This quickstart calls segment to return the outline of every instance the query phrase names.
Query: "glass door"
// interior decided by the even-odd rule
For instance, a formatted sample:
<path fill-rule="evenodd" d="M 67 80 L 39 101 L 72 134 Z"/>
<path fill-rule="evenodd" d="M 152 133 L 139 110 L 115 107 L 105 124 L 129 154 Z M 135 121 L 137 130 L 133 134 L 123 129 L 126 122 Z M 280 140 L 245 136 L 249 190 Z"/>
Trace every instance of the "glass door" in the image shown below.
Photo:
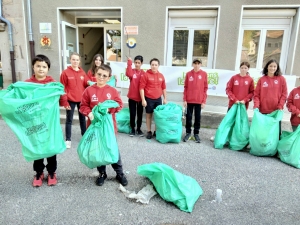
<path fill-rule="evenodd" d="M 76 52 L 79 53 L 78 30 L 78 26 L 62 21 L 62 48 L 63 46 L 62 53 L 63 69 L 65 69 L 71 64 L 70 61 L 70 56 L 72 52 Z"/>

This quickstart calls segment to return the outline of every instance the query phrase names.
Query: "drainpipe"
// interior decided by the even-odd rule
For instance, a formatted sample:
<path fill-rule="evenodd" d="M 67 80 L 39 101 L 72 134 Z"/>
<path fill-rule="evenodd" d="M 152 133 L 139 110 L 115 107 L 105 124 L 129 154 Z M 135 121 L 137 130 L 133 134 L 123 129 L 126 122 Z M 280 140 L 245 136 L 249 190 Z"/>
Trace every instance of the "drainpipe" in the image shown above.
<path fill-rule="evenodd" d="M 27 11 L 28 27 L 28 34 L 29 38 L 30 52 L 31 60 L 29 61 L 32 61 L 35 56 L 34 44 L 32 28 L 32 22 L 31 18 L 32 20 L 31 5 L 31 1 L 29 0 L 27 0 Z"/>
<path fill-rule="evenodd" d="M 16 81 L 16 74 L 15 70 L 14 53 L 13 42 L 12 27 L 11 22 L 6 19 L 2 16 L 2 0 L 0 0 L 0 20 L 7 24 L 8 26 L 9 41 L 10 45 L 10 56 L 11 62 L 12 78 L 12 82 L 15 83 Z"/>

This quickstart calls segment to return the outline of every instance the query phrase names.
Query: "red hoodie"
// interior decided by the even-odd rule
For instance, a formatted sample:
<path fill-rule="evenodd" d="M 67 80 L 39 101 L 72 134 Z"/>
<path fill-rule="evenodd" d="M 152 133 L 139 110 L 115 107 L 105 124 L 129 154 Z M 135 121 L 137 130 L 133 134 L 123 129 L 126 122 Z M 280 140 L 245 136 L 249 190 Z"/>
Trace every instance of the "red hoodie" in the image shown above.
<path fill-rule="evenodd" d="M 144 96 L 152 99 L 156 99 L 160 98 L 163 93 L 163 89 L 164 91 L 166 88 L 165 80 L 164 76 L 160 73 L 159 72 L 155 73 L 154 74 L 151 69 L 147 70 L 145 74 L 141 77 L 140 81 L 140 85 L 139 90 L 144 90 Z"/>
<path fill-rule="evenodd" d="M 229 101 L 228 107 L 230 108 L 236 101 L 240 101 L 244 100 L 245 104 L 247 110 L 248 108 L 249 103 L 252 99 L 254 94 L 254 84 L 253 80 L 249 75 L 243 76 L 239 75 L 241 74 L 237 74 L 233 76 L 232 76 L 230 80 L 228 81 L 226 89 L 226 94 L 228 95 Z"/>
<path fill-rule="evenodd" d="M 128 59 L 126 71 L 126 75 L 130 80 L 130 84 L 128 94 L 127 96 L 128 98 L 138 102 L 142 101 L 141 100 L 141 98 L 139 90 L 140 81 L 141 77 L 145 74 L 145 71 L 141 69 L 141 70 L 132 69 L 132 61 Z"/>
<path fill-rule="evenodd" d="M 29 82 L 42 84 L 46 84 L 52 82 L 57 82 L 50 76 L 45 76 L 47 77 L 43 80 L 37 80 L 35 77 L 35 75 L 32 75 L 29 79 L 25 80 L 25 82 Z M 61 106 L 68 107 L 69 105 L 68 101 L 67 100 L 67 95 L 65 94 L 60 96 L 59 105 Z"/>
<path fill-rule="evenodd" d="M 185 101 L 188 103 L 201 104 L 206 104 L 208 86 L 207 79 L 207 74 L 204 70 L 200 70 L 196 72 L 193 69 L 186 74 L 184 86 L 183 101 Z"/>
<path fill-rule="evenodd" d="M 70 66 L 68 66 L 62 73 L 60 77 L 60 81 L 65 87 L 65 91 L 67 95 L 69 101 L 76 102 L 80 102 L 82 97 L 82 94 L 87 86 L 88 86 L 87 81 L 88 83 L 88 78 L 85 73 L 80 67 L 78 71 L 76 71 Z"/>
<path fill-rule="evenodd" d="M 286 81 L 284 77 L 280 75 L 278 76 L 270 77 L 266 75 L 265 75 L 259 79 L 254 92 L 254 108 L 259 108 L 259 111 L 264 114 L 268 114 L 276 110 L 282 110 L 284 107 L 285 102 L 287 98 L 287 86 Z"/>
<path fill-rule="evenodd" d="M 300 117 L 297 116 L 300 114 L 300 87 L 296 87 L 298 88 L 294 88 L 290 93 L 288 97 L 287 103 L 286 105 L 288 109 L 291 113 L 291 117 L 290 119 L 292 126 L 298 126 L 300 123 Z"/>
<path fill-rule="evenodd" d="M 87 116 L 92 111 L 93 107 L 100 103 L 104 102 L 106 100 L 112 100 L 116 101 L 119 105 L 119 107 L 117 108 L 110 108 L 109 111 L 112 115 L 114 124 L 114 129 L 116 134 L 118 130 L 116 122 L 115 113 L 119 112 L 122 108 L 123 107 L 123 103 L 119 94 L 117 90 L 109 85 L 105 85 L 105 86 L 101 88 L 95 84 L 85 89 L 84 93 L 83 93 L 79 111 L 84 115 Z M 91 122 L 89 118 L 88 120 L 87 127 L 89 126 Z"/>
<path fill-rule="evenodd" d="M 93 74 L 91 70 L 89 70 L 87 74 L 88 80 L 93 82 L 97 82 L 96 78 Z"/>

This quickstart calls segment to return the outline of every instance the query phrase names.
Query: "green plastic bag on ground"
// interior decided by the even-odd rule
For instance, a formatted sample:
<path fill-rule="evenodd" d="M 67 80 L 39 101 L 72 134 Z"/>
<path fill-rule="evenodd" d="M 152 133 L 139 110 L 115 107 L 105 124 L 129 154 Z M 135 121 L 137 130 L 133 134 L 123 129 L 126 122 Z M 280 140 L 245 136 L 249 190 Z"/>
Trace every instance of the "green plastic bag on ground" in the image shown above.
<path fill-rule="evenodd" d="M 300 126 L 298 126 L 298 128 L 293 132 L 291 132 L 283 131 L 277 147 L 277 148 L 280 158 L 281 161 L 297 168 L 300 168 Z"/>
<path fill-rule="evenodd" d="M 254 109 L 254 114 L 251 125 L 250 130 L 249 140 L 251 148 L 250 150 L 250 154 L 258 156 L 274 156 L 277 151 L 277 147 L 279 139 L 279 122 L 283 116 L 283 110 L 276 110 L 269 114 L 263 114 L 258 111 L 258 109 Z"/>
<path fill-rule="evenodd" d="M 117 124 L 118 132 L 122 133 L 126 133 L 129 134 L 131 130 L 130 123 L 130 115 L 129 108 L 123 108 L 122 110 L 117 113 L 116 114 L 116 120 Z"/>
<path fill-rule="evenodd" d="M 114 130 L 112 115 L 107 112 L 107 108 L 115 108 L 119 106 L 118 103 L 112 100 L 107 100 L 102 103 L 100 103 L 92 109 L 94 115 L 94 119 L 89 127 L 83 136 L 78 146 L 77 151 L 80 161 L 85 165 L 91 169 L 99 166 L 104 165 L 112 164 L 117 162 L 119 158 L 119 152 L 116 138 Z"/>
<path fill-rule="evenodd" d="M 49 157 L 63 152 L 66 148 L 60 123 L 59 101 L 60 95 L 64 95 L 64 86 L 58 82 L 53 82 L 45 84 L 41 84 L 26 82 L 17 82 L 12 84 L 5 90 L 0 92 L 0 112 L 4 120 L 17 136 L 22 145 L 22 151 L 23 155 L 27 161 L 31 161 Z"/>
<path fill-rule="evenodd" d="M 154 119 L 156 127 L 156 140 L 162 143 L 166 143 L 170 142 L 174 143 L 178 143 L 181 141 L 182 131 L 182 108 L 178 105 L 174 103 L 171 102 L 164 105 L 160 105 L 155 108 L 157 109 L 154 109 Z"/>
<path fill-rule="evenodd" d="M 241 150 L 248 144 L 249 140 L 249 130 L 250 130 L 247 112 L 244 104 L 234 104 L 230 109 L 221 122 L 217 130 L 214 141 L 214 147 L 218 149 L 222 149 L 227 142 L 229 142 L 229 149 L 234 150 Z"/>
<path fill-rule="evenodd" d="M 203 193 L 202 189 L 196 180 L 173 169 L 167 165 L 160 163 L 154 163 L 150 164 L 146 164 L 138 166 L 137 171 L 138 175 L 146 176 L 152 182 L 160 196 L 165 200 L 169 202 L 173 202 L 181 210 L 187 212 L 192 212 L 194 205 L 198 199 Z"/>

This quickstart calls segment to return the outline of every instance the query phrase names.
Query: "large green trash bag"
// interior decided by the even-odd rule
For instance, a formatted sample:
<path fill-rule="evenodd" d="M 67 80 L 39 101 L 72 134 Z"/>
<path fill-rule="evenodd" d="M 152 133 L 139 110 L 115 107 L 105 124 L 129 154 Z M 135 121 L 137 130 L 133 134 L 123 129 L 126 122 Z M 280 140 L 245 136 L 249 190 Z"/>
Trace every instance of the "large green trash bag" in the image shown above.
<path fill-rule="evenodd" d="M 85 165 L 91 169 L 97 167 L 104 165 L 112 164 L 117 162 L 119 158 L 119 152 L 116 138 L 114 130 L 112 115 L 107 112 L 107 108 L 115 108 L 119 106 L 118 103 L 112 100 L 107 100 L 102 103 L 100 103 L 92 109 L 94 115 L 94 119 L 89 127 L 81 139 L 77 149 L 77 151 L 80 161 Z"/>
<path fill-rule="evenodd" d="M 60 95 L 64 95 L 64 86 L 58 82 L 53 82 L 45 84 L 41 84 L 26 82 L 17 82 L 10 85 L 5 91 L 1 91 L 0 98 L 0 112 L 4 120 L 17 136 L 22 145 L 22 151 L 23 155 L 27 161 L 31 161 L 49 157 L 64 152 L 66 147 L 60 123 L 59 101 Z"/>
<path fill-rule="evenodd" d="M 281 138 L 279 141 L 277 148 L 280 158 L 281 161 L 297 168 L 300 168 L 300 126 L 298 126 L 298 128 L 293 132 L 282 131 Z"/>
<path fill-rule="evenodd" d="M 263 114 L 258 111 L 258 109 L 254 109 L 254 114 L 251 125 L 250 130 L 249 140 L 251 148 L 250 150 L 250 154 L 258 156 L 274 156 L 277 151 L 277 147 L 279 139 L 279 122 L 282 118 L 283 114 L 283 110 L 276 110 L 269 114 Z"/>
<path fill-rule="evenodd" d="M 117 124 L 118 132 L 122 133 L 126 133 L 129 134 L 131 130 L 130 123 L 130 115 L 129 108 L 123 108 L 122 110 L 117 113 L 116 114 L 116 120 Z"/>
<path fill-rule="evenodd" d="M 158 105 L 154 111 L 154 119 L 156 127 L 156 140 L 162 143 L 167 143 L 169 142 L 174 143 L 178 143 L 181 141 L 182 131 L 182 107 L 174 103 L 171 102 L 164 105 Z"/>
<path fill-rule="evenodd" d="M 138 166 L 137 171 L 138 175 L 146 176 L 152 182 L 160 196 L 165 200 L 169 202 L 173 202 L 181 210 L 187 212 L 192 212 L 194 205 L 199 197 L 204 193 L 196 180 L 175 170 L 169 166 L 165 164 L 161 163 L 153 163 L 151 164 L 146 164 Z"/>

